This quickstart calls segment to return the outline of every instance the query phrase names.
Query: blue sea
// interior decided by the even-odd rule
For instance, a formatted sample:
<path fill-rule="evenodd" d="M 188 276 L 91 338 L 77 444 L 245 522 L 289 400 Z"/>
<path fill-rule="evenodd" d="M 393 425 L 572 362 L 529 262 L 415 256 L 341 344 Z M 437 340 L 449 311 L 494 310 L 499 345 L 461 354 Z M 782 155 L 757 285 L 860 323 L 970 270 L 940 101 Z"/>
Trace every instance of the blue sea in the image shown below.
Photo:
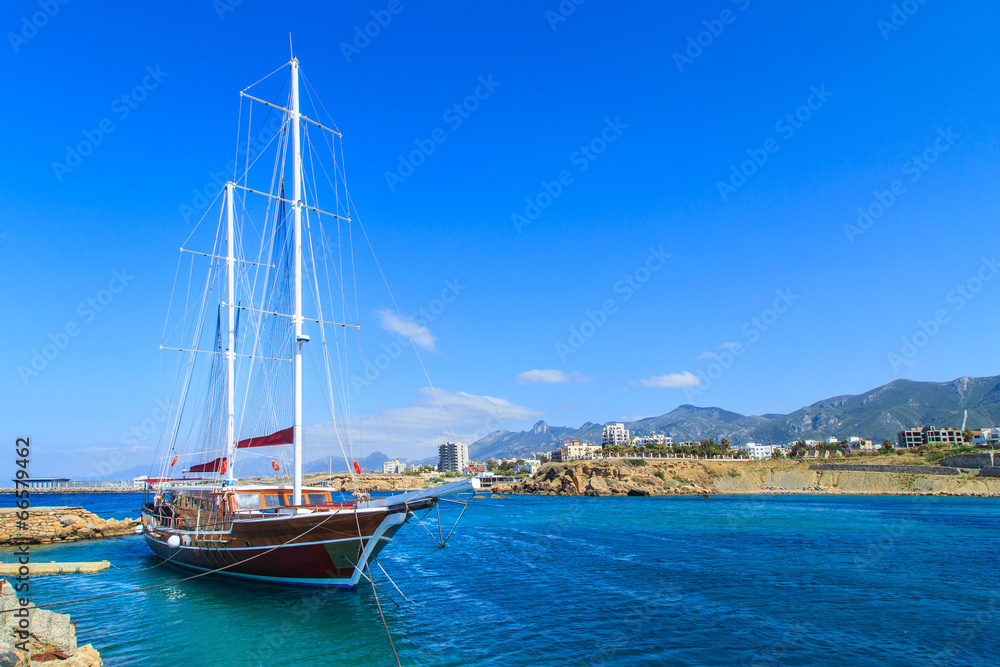
<path fill-rule="evenodd" d="M 158 563 L 139 536 L 31 548 L 34 559 L 65 561 L 110 560 L 115 567 L 102 573 L 32 578 L 32 600 L 39 604 L 123 592 L 114 598 L 78 602 L 54 610 L 73 614 L 80 643 L 94 643 L 107 665 L 394 665 L 386 626 L 403 665 L 880 665 L 995 665 L 1000 654 L 1000 580 L 996 575 L 1000 545 L 1000 499 L 812 496 L 601 498 L 511 496 L 506 499 L 474 499 L 444 550 L 417 524 L 380 561 L 402 595 L 377 567 L 375 581 L 385 620 L 384 627 L 370 583 L 352 592 L 256 584 L 214 576 L 173 584 L 191 572 Z M 104 516 L 138 516 L 139 495 L 34 495 L 33 505 L 81 505 Z M 3 549 L 0 558 L 9 562 L 12 550 Z M 130 590 L 167 583 L 137 594 Z"/>

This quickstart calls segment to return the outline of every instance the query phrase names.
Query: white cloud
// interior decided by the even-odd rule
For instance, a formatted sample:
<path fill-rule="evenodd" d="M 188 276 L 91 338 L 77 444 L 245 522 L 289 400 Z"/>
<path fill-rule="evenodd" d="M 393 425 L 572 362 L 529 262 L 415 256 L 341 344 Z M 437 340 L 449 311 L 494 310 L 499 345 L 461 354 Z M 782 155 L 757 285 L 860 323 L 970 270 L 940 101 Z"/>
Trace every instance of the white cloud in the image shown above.
<path fill-rule="evenodd" d="M 435 350 L 435 338 L 427 327 L 414 322 L 411 318 L 399 315 L 389 309 L 380 309 L 376 313 L 379 319 L 380 325 L 384 330 L 409 337 L 417 345 L 428 350 Z"/>
<path fill-rule="evenodd" d="M 640 380 L 640 384 L 646 387 L 669 388 L 682 388 L 696 386 L 701 384 L 701 379 L 688 371 L 681 373 L 667 374 L 658 376 L 654 376 Z"/>
<path fill-rule="evenodd" d="M 469 444 L 497 430 L 512 430 L 524 428 L 543 416 L 541 412 L 511 402 L 506 399 L 438 389 L 423 388 L 419 391 L 420 397 L 409 405 L 384 410 L 381 415 L 363 415 L 338 424 L 341 441 L 348 445 L 348 429 L 354 452 L 360 457 L 379 450 L 387 455 L 421 459 L 436 455 L 438 445 L 447 441 L 455 440 Z M 306 428 L 307 460 L 340 454 L 337 438 L 331 423 Z M 386 438 L 386 429 L 391 437 L 391 447 Z"/>
<path fill-rule="evenodd" d="M 737 349 L 743 346 L 742 344 L 737 342 L 725 342 L 718 346 L 721 349 Z"/>
<path fill-rule="evenodd" d="M 592 379 L 579 372 L 568 373 L 558 370 L 540 370 L 536 369 L 523 372 L 518 375 L 517 379 L 520 384 L 539 383 L 557 383 L 580 382 L 587 382 Z"/>
<path fill-rule="evenodd" d="M 717 354 L 713 352 L 709 351 L 704 351 L 698 355 L 696 358 L 700 360 L 705 359 L 716 358 Z"/>

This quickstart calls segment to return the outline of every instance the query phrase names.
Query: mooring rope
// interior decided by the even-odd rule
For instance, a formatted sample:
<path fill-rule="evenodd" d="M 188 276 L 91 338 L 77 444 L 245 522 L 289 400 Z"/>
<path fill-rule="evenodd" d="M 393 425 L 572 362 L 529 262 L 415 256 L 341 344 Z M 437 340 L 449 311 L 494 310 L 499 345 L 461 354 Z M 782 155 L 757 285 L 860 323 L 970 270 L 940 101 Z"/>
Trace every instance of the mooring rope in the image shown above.
<path fill-rule="evenodd" d="M 23 608 L 29 609 L 33 608 L 42 609 L 114 597 L 122 595 L 137 593 L 181 583 L 226 570 L 230 568 L 253 560 L 291 543 L 318 528 L 336 515 L 331 515 L 325 519 L 284 543 L 273 547 L 249 558 L 218 568 L 173 581 L 112 593 L 73 600 L 50 603 L 42 605 L 29 605 Z"/>

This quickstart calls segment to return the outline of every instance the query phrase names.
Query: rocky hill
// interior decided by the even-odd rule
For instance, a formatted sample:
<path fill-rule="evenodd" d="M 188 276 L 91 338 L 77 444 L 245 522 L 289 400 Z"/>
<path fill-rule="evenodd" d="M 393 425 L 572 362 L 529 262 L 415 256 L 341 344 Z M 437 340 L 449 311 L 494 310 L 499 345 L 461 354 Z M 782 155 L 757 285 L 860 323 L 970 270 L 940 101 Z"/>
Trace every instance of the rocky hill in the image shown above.
<path fill-rule="evenodd" d="M 636 435 L 662 433 L 680 441 L 729 438 L 733 442 L 785 443 L 801 439 L 821 439 L 856 435 L 879 441 L 886 439 L 894 440 L 898 431 L 905 428 L 929 425 L 959 427 L 968 409 L 968 428 L 986 427 L 1000 424 L 1000 376 L 974 378 L 966 377 L 943 383 L 897 380 L 862 394 L 831 397 L 785 415 L 775 414 L 747 416 L 717 408 L 683 405 L 664 415 L 627 423 L 627 427 Z M 531 430 L 519 432 L 496 431 L 470 445 L 470 457 L 476 460 L 525 456 L 533 452 L 552 450 L 568 438 L 600 444 L 602 425 L 589 422 L 578 428 L 551 426 L 540 420 Z"/>

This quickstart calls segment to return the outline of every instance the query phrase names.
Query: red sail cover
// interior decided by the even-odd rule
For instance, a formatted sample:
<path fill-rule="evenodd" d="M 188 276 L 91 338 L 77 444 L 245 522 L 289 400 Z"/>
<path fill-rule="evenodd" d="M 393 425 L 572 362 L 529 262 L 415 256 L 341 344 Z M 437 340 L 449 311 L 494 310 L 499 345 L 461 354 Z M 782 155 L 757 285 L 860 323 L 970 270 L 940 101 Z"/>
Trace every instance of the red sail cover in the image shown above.
<path fill-rule="evenodd" d="M 225 457 L 221 457 L 212 461 L 205 463 L 192 466 L 187 472 L 191 473 L 208 472 L 218 472 L 223 471 L 226 459 Z"/>
<path fill-rule="evenodd" d="M 280 445 L 293 444 L 293 426 L 265 436 L 253 437 L 239 441 L 236 448 L 244 448 Z"/>

